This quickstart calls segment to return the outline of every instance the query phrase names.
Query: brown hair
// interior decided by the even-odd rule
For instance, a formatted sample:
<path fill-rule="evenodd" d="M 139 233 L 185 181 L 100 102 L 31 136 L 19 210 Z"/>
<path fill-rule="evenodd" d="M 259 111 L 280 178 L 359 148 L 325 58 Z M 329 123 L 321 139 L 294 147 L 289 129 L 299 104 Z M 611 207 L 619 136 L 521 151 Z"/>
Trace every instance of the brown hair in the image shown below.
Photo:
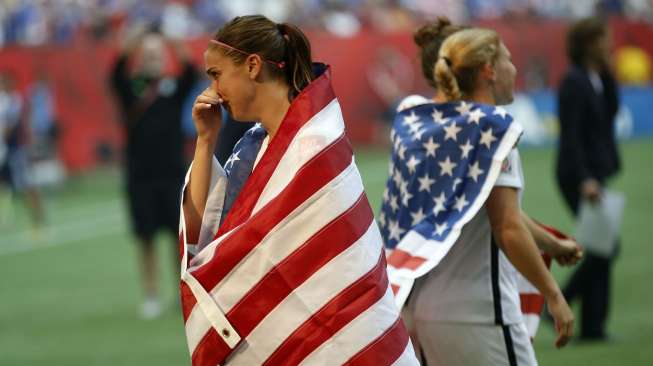
<path fill-rule="evenodd" d="M 277 63 L 284 63 L 282 69 L 265 61 L 264 68 L 269 75 L 282 79 L 289 85 L 289 101 L 296 96 L 313 80 L 311 52 L 310 44 L 307 38 L 299 28 L 291 24 L 285 23 L 278 24 L 261 15 L 238 16 L 226 24 L 215 34 L 214 39 L 249 54 L 258 54 L 261 58 Z M 209 46 L 214 49 L 218 48 L 227 56 L 231 58 L 238 64 L 244 62 L 246 55 L 234 50 L 213 44 Z"/>
<path fill-rule="evenodd" d="M 590 55 L 590 49 L 596 40 L 607 34 L 607 30 L 605 22 L 599 18 L 593 17 L 582 19 L 574 23 L 569 29 L 566 38 L 566 45 L 567 55 L 572 63 L 581 66 L 585 63 Z"/>
<path fill-rule="evenodd" d="M 495 62 L 499 54 L 501 41 L 497 33 L 493 30 L 478 28 L 472 28 L 457 32 L 448 37 L 441 46 L 438 59 L 435 65 L 435 76 L 437 84 L 449 100 L 459 100 L 464 96 L 473 93 L 479 70 L 486 64 Z"/>
<path fill-rule="evenodd" d="M 451 21 L 446 17 L 441 16 L 436 19 L 436 21 L 425 25 L 418 29 L 413 35 L 413 39 L 415 43 L 420 49 L 421 66 L 423 75 L 429 85 L 437 90 L 437 84 L 434 75 L 434 66 L 438 58 L 439 51 L 442 44 L 447 37 L 456 32 L 468 27 L 460 25 L 452 25 Z"/>

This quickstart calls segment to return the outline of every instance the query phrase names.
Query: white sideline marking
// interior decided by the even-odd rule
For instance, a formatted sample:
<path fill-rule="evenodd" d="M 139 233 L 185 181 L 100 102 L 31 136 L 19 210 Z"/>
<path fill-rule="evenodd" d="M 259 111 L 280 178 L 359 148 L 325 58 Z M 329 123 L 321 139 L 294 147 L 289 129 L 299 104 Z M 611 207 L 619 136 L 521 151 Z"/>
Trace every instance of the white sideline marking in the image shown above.
<path fill-rule="evenodd" d="M 37 240 L 33 237 L 37 234 L 30 229 L 0 237 L 0 256 L 65 245 L 110 235 L 126 230 L 125 211 L 114 206 L 91 205 L 78 211 L 84 215 L 69 219 L 67 223 L 54 226 L 45 226 L 38 235 L 41 237 Z M 91 207 L 97 209 L 91 214 Z"/>

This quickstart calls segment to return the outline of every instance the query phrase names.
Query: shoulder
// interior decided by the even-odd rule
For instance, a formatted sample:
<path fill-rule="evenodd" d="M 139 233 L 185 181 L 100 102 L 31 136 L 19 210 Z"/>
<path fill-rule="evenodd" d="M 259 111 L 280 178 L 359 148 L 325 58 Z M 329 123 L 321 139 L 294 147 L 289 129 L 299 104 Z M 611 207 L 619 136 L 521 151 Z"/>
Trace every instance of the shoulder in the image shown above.
<path fill-rule="evenodd" d="M 578 88 L 580 87 L 589 80 L 588 77 L 587 72 L 579 67 L 571 67 L 566 73 L 563 77 L 560 83 L 560 89 L 571 88 Z"/>
<path fill-rule="evenodd" d="M 420 95 L 410 95 L 401 100 L 401 101 L 398 105 L 396 110 L 397 112 L 401 112 L 407 109 L 412 108 L 419 105 L 430 103 L 430 101 L 426 98 Z"/>
<path fill-rule="evenodd" d="M 514 118 L 504 107 L 500 106 L 478 103 L 473 103 L 470 109 L 470 115 L 474 117 L 478 116 L 484 120 L 486 124 L 503 128 L 506 128 L 514 122 Z M 472 118 L 468 117 L 468 121 Z"/>

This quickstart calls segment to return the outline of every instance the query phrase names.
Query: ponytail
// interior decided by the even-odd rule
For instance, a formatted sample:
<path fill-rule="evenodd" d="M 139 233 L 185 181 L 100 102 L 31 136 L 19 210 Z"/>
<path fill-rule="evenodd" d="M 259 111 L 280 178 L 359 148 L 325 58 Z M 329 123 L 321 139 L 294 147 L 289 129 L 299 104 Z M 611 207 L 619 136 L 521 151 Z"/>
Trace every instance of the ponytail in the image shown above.
<path fill-rule="evenodd" d="M 436 63 L 434 69 L 435 78 L 437 81 L 439 88 L 447 98 L 447 100 L 458 100 L 462 98 L 462 94 L 455 75 L 451 68 L 451 61 L 445 57 L 440 57 Z"/>
<path fill-rule="evenodd" d="M 282 23 L 277 25 L 278 28 L 286 43 L 286 58 L 285 79 L 290 88 L 289 96 L 291 100 L 298 95 L 314 78 L 312 70 L 311 49 L 309 41 L 301 30 L 292 24 Z"/>

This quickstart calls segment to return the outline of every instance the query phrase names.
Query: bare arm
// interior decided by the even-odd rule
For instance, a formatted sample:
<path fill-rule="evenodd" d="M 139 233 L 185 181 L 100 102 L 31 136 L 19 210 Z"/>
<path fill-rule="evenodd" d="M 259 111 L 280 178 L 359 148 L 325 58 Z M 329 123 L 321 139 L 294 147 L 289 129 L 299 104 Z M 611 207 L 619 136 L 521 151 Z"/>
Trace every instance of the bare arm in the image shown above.
<path fill-rule="evenodd" d="M 207 199 L 211 176 L 213 154 L 221 123 L 221 111 L 220 100 L 215 92 L 208 88 L 197 97 L 192 112 L 198 136 L 189 182 L 184 197 L 183 210 L 186 227 L 187 242 L 194 243 L 198 241 L 204 211 Z"/>
<path fill-rule="evenodd" d="M 561 265 L 574 265 L 583 257 L 583 250 L 575 241 L 568 239 L 559 239 L 544 229 L 539 225 L 524 212 L 522 210 L 522 219 L 524 223 L 533 237 L 539 249 L 550 255 Z"/>
<path fill-rule="evenodd" d="M 558 337 L 555 343 L 558 348 L 565 345 L 573 333 L 574 316 L 564 298 L 556 282 L 546 267 L 533 238 L 524 223 L 518 203 L 517 189 L 505 187 L 494 187 L 486 203 L 487 211 L 493 234 L 497 240 L 499 245 L 515 268 L 543 294 L 547 302 L 548 307 L 555 321 Z"/>

